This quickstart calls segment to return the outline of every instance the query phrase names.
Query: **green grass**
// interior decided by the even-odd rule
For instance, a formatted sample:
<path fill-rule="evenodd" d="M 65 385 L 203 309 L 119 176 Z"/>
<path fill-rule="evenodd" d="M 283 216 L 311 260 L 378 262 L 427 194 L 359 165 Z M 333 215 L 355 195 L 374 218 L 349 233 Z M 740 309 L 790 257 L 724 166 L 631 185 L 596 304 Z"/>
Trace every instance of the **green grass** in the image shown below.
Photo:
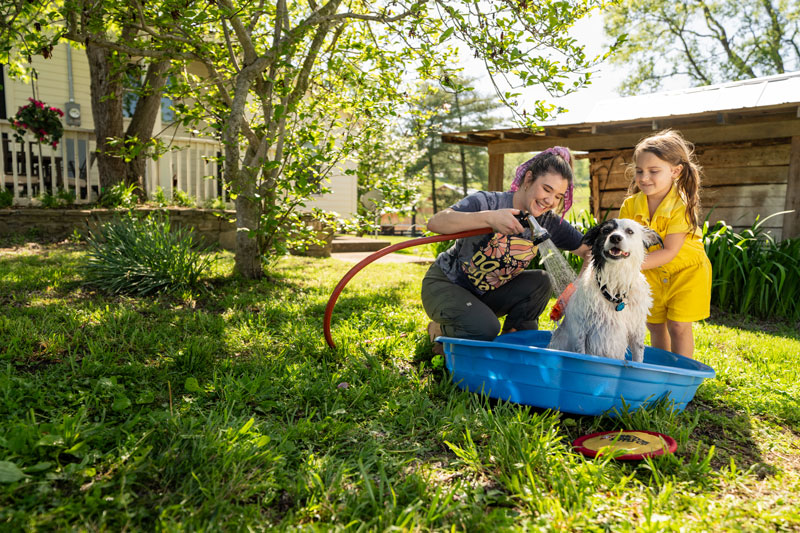
<path fill-rule="evenodd" d="M 0 528 L 4 530 L 367 530 L 589 530 L 638 531 L 797 530 L 800 526 L 796 496 L 800 490 L 800 381 L 797 375 L 800 341 L 796 324 L 766 323 L 718 313 L 707 323 L 696 325 L 697 358 L 715 367 L 718 377 L 704 382 L 687 410 L 677 415 L 664 405 L 614 418 L 570 416 L 494 401 L 460 391 L 432 361 L 418 290 L 426 266 L 407 264 L 372 264 L 352 280 L 341 295 L 332 320 L 337 350 L 328 350 L 322 336 L 322 314 L 332 288 L 352 265 L 332 259 L 288 257 L 279 261 L 266 280 L 251 282 L 232 277 L 233 256 L 224 253 L 196 296 L 147 298 L 105 296 L 85 288 L 78 272 L 86 249 L 69 245 L 0 250 L 0 354 Z M 587 459 L 570 451 L 570 441 L 584 433 L 629 427 L 666 432 L 679 440 L 678 453 L 639 464 Z"/>

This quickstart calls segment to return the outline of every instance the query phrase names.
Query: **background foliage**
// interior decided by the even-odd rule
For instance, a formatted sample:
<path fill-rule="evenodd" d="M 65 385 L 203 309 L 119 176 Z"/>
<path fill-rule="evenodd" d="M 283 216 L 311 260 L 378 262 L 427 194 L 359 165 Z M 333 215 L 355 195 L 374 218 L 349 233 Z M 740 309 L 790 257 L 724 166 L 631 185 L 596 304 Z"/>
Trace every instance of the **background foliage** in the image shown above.
<path fill-rule="evenodd" d="M 691 85 L 698 86 L 783 73 L 800 69 L 800 4 L 791 0 L 682 0 L 671 2 L 656 0 L 622 0 L 609 5 L 605 17 L 605 32 L 614 39 L 624 38 L 626 42 L 612 58 L 612 62 L 630 69 L 620 86 L 622 93 L 629 95 L 660 90 L 665 80 L 675 77 L 685 78 Z"/>

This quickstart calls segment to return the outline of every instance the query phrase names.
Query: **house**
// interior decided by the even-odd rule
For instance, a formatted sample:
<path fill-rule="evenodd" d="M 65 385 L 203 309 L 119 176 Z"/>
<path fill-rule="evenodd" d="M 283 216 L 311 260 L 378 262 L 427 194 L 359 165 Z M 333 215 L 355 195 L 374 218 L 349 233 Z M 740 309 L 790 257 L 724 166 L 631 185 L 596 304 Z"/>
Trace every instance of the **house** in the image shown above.
<path fill-rule="evenodd" d="M 64 137 L 56 149 L 37 143 L 27 139 L 22 145 L 14 140 L 8 119 L 33 96 L 32 85 L 9 78 L 3 65 L 0 92 L 0 137 L 2 152 L 0 171 L 5 189 L 11 193 L 14 205 L 30 205 L 33 199 L 45 193 L 55 194 L 60 187 L 76 194 L 76 203 L 92 203 L 99 195 L 99 178 L 93 156 L 96 147 L 91 106 L 89 65 L 84 51 L 76 49 L 64 42 L 53 49 L 52 58 L 32 57 L 32 67 L 37 70 L 36 97 L 47 104 L 64 110 Z M 156 161 L 148 161 L 145 179 L 146 192 L 151 195 L 160 186 L 169 198 L 176 189 L 195 197 L 198 205 L 206 204 L 221 196 L 227 200 L 222 173 L 216 159 L 221 150 L 220 142 L 199 136 L 172 122 L 176 118 L 169 99 L 165 97 L 153 130 L 174 148 Z M 336 212 L 347 218 L 352 217 L 357 211 L 357 177 L 344 174 L 344 169 L 338 169 L 327 178 L 331 193 L 317 195 L 307 206 Z"/>
<path fill-rule="evenodd" d="M 694 88 L 600 101 L 582 121 L 552 121 L 537 133 L 517 128 L 442 134 L 443 142 L 485 146 L 489 153 L 489 190 L 503 190 L 503 159 L 505 153 L 536 152 L 554 145 L 564 145 L 579 153 L 575 157 L 588 158 L 590 163 L 591 208 L 595 217 L 616 216 L 630 182 L 626 172 L 636 142 L 654 132 L 667 128 L 679 130 L 693 144 L 704 173 L 701 220 L 707 217 L 711 223 L 722 220 L 737 229 L 749 227 L 757 220 L 782 211 L 792 212 L 770 218 L 761 226 L 777 239 L 800 236 L 800 71 L 791 73 Z"/>

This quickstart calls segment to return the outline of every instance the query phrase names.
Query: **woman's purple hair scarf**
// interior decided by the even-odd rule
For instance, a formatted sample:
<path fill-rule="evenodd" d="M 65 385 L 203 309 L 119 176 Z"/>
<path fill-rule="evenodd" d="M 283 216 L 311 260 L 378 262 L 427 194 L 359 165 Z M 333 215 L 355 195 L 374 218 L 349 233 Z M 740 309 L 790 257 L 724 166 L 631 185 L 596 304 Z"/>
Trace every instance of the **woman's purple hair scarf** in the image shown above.
<path fill-rule="evenodd" d="M 532 162 L 545 154 L 554 154 L 561 157 L 571 166 L 571 154 L 567 148 L 559 146 L 554 146 L 543 151 L 521 165 L 517 167 L 514 179 L 510 188 L 510 192 L 516 192 L 519 188 Z M 570 208 L 573 202 L 573 184 L 571 179 L 564 197 L 564 212 L 562 218 Z"/>

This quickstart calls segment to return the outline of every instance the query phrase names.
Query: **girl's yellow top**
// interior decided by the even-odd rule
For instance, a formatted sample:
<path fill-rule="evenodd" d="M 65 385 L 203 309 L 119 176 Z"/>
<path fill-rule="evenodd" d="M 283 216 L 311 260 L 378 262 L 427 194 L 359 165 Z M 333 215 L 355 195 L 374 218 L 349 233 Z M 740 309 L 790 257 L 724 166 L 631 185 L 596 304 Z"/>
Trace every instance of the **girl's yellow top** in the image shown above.
<path fill-rule="evenodd" d="M 661 268 L 668 273 L 673 273 L 690 266 L 702 264 L 708 261 L 704 248 L 701 229 L 697 228 L 692 232 L 686 214 L 687 208 L 686 204 L 680 197 L 674 184 L 670 191 L 657 208 L 651 220 L 646 195 L 639 192 L 625 199 L 620 210 L 619 217 L 633 220 L 656 231 L 663 240 L 669 234 L 682 233 L 687 234 L 686 240 L 675 258 Z"/>

